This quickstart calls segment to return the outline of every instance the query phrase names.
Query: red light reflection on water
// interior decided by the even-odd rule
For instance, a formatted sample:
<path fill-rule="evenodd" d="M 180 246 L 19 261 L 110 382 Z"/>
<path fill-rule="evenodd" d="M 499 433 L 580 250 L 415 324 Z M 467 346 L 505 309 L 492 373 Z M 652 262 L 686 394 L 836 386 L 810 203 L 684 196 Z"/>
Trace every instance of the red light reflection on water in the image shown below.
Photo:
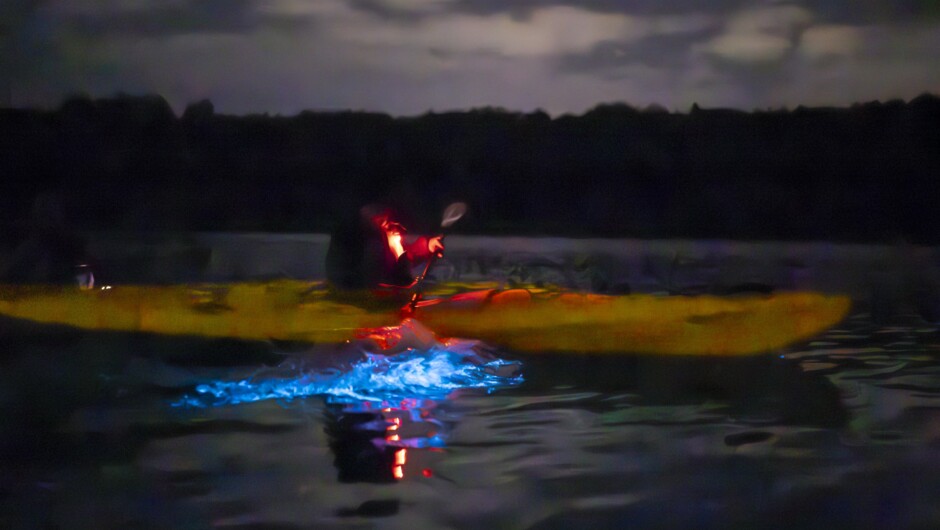
<path fill-rule="evenodd" d="M 417 414 L 422 420 L 428 417 L 428 403 L 417 399 L 404 399 L 396 406 L 382 408 L 382 415 L 386 422 L 386 429 L 385 444 L 392 447 L 400 447 L 395 451 L 391 464 L 391 473 L 395 480 L 402 480 L 405 475 L 405 466 L 407 462 L 407 450 L 404 446 L 410 444 L 411 440 L 403 440 L 398 432 L 402 426 L 402 417 L 396 414 L 406 413 L 413 417 Z M 423 469 L 422 474 L 426 477 L 430 477 L 432 472 L 428 469 Z M 433 436 L 437 432 L 432 430 L 427 436 Z"/>
<path fill-rule="evenodd" d="M 392 468 L 393 476 L 397 479 L 401 480 L 404 476 L 404 466 L 406 462 L 406 449 L 402 448 L 395 452 L 394 464 Z"/>
<path fill-rule="evenodd" d="M 344 405 L 342 414 L 349 414 L 350 423 L 338 422 L 345 427 L 331 430 L 334 450 L 340 450 L 349 446 L 351 456 L 347 458 L 344 454 L 337 458 L 337 466 L 341 468 L 341 475 L 345 481 L 386 481 L 397 482 L 403 480 L 408 473 L 405 468 L 409 465 L 408 451 L 412 449 L 441 454 L 447 429 L 434 412 L 439 403 L 429 399 L 404 399 L 394 403 L 361 401 Z M 415 466 L 410 473 L 410 477 L 439 478 L 418 456 L 419 465 L 412 461 L 410 465 Z M 374 456 L 370 458 L 364 458 L 365 451 Z M 343 434 L 349 435 L 347 441 L 342 438 Z M 364 441 L 369 445 L 358 445 Z"/>

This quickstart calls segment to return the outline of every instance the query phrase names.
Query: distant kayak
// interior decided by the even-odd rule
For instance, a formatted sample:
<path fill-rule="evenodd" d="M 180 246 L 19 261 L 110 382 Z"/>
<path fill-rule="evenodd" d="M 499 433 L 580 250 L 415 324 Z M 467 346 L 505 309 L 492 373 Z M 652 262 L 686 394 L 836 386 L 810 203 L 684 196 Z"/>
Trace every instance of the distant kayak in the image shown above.
<path fill-rule="evenodd" d="M 849 297 L 808 292 L 786 292 L 725 297 L 712 296 L 600 295 L 569 292 L 485 289 L 422 301 L 411 315 L 442 337 L 466 337 L 522 352 L 623 353 L 733 356 L 759 354 L 808 339 L 842 321 L 850 309 Z M 246 283 L 194 286 L 124 286 L 86 291 L 71 288 L 0 286 L 0 316 L 86 329 L 245 339 L 341 343 L 352 339 L 363 329 L 397 325 L 402 315 L 394 309 L 371 308 L 336 298 L 304 281 L 278 281 L 266 283 Z"/>

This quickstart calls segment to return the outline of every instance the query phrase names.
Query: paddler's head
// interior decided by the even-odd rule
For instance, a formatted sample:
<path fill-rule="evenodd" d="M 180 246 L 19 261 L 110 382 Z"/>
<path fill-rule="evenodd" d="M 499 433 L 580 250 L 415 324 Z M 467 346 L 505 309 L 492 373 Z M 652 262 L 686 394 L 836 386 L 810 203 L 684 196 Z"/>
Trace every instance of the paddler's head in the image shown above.
<path fill-rule="evenodd" d="M 396 220 L 391 210 L 387 207 L 376 205 L 368 205 L 363 207 L 360 211 L 362 219 L 366 221 L 368 225 L 382 230 L 386 232 L 396 232 L 400 234 L 405 234 L 406 230 L 404 226 Z"/>
<path fill-rule="evenodd" d="M 370 204 L 360 208 L 360 214 L 361 218 L 368 226 L 385 231 L 392 218 L 392 214 L 390 209 L 384 206 L 375 204 Z"/>

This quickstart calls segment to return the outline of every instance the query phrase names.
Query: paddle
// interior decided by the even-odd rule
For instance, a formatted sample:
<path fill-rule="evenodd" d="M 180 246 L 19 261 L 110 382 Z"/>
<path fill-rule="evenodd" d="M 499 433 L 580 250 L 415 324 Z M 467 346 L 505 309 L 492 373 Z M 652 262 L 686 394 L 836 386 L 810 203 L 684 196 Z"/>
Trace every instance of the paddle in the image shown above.
<path fill-rule="evenodd" d="M 467 205 L 462 202 L 455 202 L 445 208 L 440 226 L 442 232 L 440 235 L 442 240 L 444 236 L 443 230 L 448 228 L 458 221 L 467 212 Z M 441 253 L 436 253 L 430 257 L 426 266 L 423 272 L 416 280 L 416 284 L 425 278 L 433 262 L 435 257 L 441 257 Z"/>
<path fill-rule="evenodd" d="M 454 202 L 447 206 L 442 215 L 442 220 L 440 224 L 441 232 L 440 236 L 442 240 L 444 236 L 444 230 L 450 227 L 466 214 L 467 208 L 466 203 L 460 202 Z M 441 256 L 440 252 L 429 257 L 428 262 L 424 270 L 415 280 L 410 287 L 415 287 L 425 279 L 435 259 Z M 419 293 L 415 292 L 407 307 L 409 312 L 414 311 L 416 305 L 420 298 Z"/>

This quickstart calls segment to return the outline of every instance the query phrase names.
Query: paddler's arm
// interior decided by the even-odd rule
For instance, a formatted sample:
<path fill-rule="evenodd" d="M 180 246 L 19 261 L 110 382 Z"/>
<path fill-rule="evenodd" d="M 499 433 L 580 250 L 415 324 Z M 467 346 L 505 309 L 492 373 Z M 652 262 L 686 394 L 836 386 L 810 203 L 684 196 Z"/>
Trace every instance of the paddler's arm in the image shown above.
<path fill-rule="evenodd" d="M 441 256 L 444 249 L 442 236 L 434 236 L 429 238 L 422 236 L 409 243 L 403 245 L 406 252 L 413 263 L 423 262 L 430 260 L 432 256 Z"/>
<path fill-rule="evenodd" d="M 423 278 L 430 266 L 431 261 L 434 256 L 440 257 L 443 253 L 444 248 L 442 240 L 444 236 L 436 236 L 432 237 L 419 237 L 411 243 L 405 242 L 401 242 L 405 252 L 399 259 L 407 259 L 411 265 L 424 261 L 428 262 L 428 266 L 422 274 L 406 285 L 395 285 L 382 283 L 378 284 L 380 288 L 390 288 L 404 290 L 409 290 L 414 288 Z"/>

